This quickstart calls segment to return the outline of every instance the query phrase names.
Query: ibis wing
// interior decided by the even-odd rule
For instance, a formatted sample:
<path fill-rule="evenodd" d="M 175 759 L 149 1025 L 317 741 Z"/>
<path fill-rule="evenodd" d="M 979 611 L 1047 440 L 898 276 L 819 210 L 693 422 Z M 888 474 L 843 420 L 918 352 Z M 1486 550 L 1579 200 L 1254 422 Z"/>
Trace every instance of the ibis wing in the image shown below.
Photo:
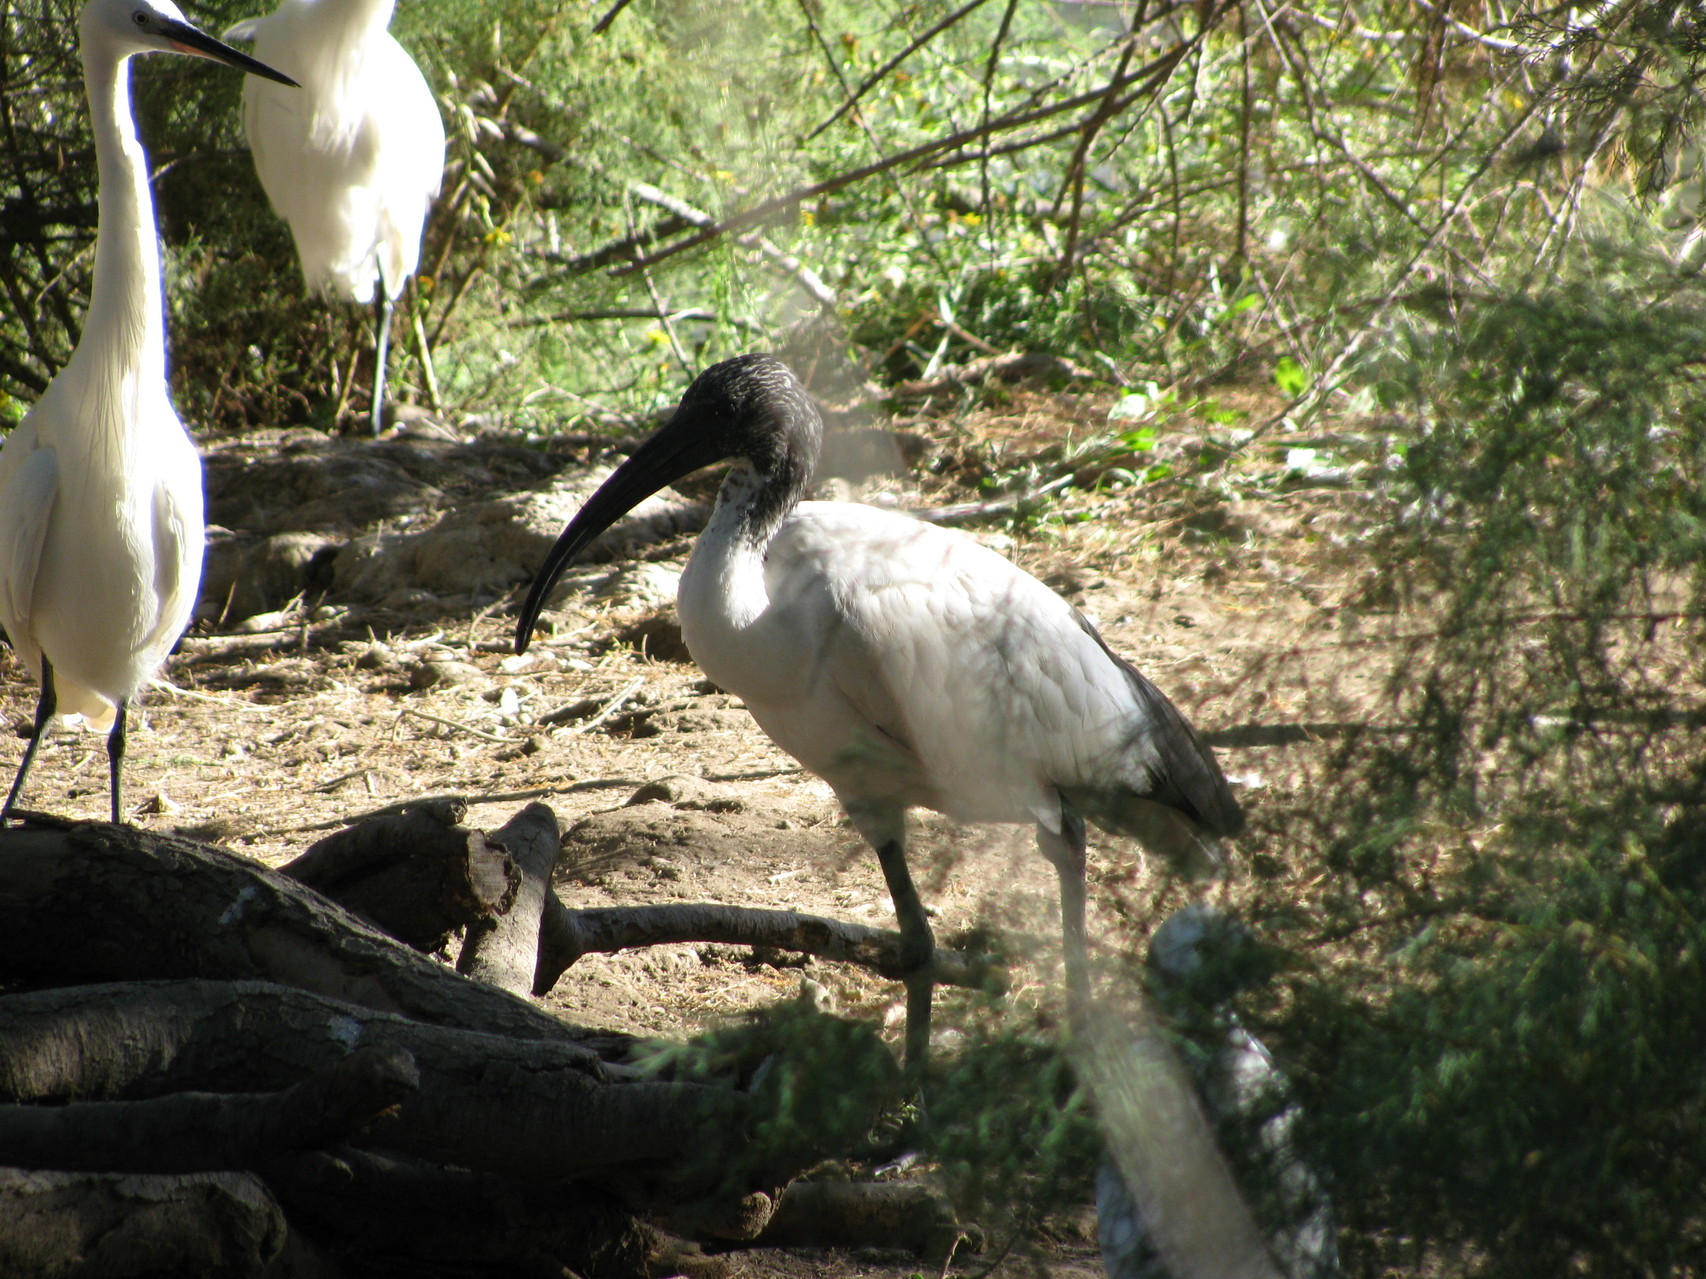
<path fill-rule="evenodd" d="M 1142 836 L 1161 819 L 1196 825 L 1208 836 L 1234 833 L 1242 815 L 1212 754 L 1164 694 L 1109 649 L 1085 618 L 1037 579 L 965 536 L 869 508 L 813 503 L 800 507 L 791 554 L 828 578 L 835 616 L 834 657 L 826 665 L 867 724 L 880 726 L 928 769 L 929 804 L 964 820 L 1057 821 L 1060 794 L 1066 794 L 1099 824 Z"/>
<path fill-rule="evenodd" d="M 1084 615 L 1073 609 L 1075 621 L 1125 677 L 1134 700 L 1142 709 L 1153 753 L 1161 768 L 1161 787 L 1153 797 L 1184 811 L 1212 835 L 1231 836 L 1243 827 L 1243 813 L 1213 753 L 1168 698 L 1126 660 L 1115 654 Z"/>

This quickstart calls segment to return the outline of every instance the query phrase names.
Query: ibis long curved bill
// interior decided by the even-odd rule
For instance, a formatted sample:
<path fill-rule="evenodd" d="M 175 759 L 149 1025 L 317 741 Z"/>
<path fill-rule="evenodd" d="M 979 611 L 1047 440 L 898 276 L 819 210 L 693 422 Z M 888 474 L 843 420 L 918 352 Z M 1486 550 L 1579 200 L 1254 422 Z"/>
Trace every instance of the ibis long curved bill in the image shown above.
<path fill-rule="evenodd" d="M 728 458 L 740 447 L 706 413 L 690 391 L 668 423 L 641 444 L 596 490 L 559 536 L 536 575 L 518 617 L 514 643 L 518 654 L 526 651 L 550 590 L 580 552 L 632 509 L 668 485 Z"/>

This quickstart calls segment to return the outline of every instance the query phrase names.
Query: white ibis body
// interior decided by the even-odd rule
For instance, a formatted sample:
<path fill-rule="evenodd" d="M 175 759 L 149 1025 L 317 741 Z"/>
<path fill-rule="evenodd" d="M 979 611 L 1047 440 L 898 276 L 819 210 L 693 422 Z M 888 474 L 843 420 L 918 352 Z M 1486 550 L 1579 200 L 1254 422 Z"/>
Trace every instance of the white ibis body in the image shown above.
<path fill-rule="evenodd" d="M 1339 1273 L 1335 1212 L 1323 1178 L 1298 1149 L 1296 1129 L 1303 1115 L 1288 1080 L 1264 1045 L 1243 1026 L 1230 1002 L 1258 967 L 1253 938 L 1239 922 L 1198 902 L 1171 915 L 1152 936 L 1147 956 L 1155 1007 L 1168 1025 L 1214 1133 L 1230 1160 L 1246 1210 L 1261 1233 L 1271 1272 L 1289 1279 L 1334 1279 Z M 1155 1189 L 1134 1197 L 1123 1168 L 1143 1168 L 1144 1160 L 1113 1149 L 1097 1175 L 1098 1233 L 1107 1279 L 1187 1279 L 1187 1274 L 1224 1274 L 1227 1267 L 1201 1264 L 1223 1237 L 1238 1229 L 1217 1208 L 1214 1192 L 1194 1184 L 1184 1187 L 1170 1219 L 1149 1220 L 1137 1201 L 1156 1202 Z M 1184 1125 L 1157 1125 L 1154 1115 L 1128 1117 L 1139 1130 L 1162 1131 L 1176 1140 Z M 1104 1113 L 1104 1127 L 1112 1133 L 1131 1132 L 1133 1123 L 1110 1123 Z M 1159 1152 L 1173 1165 L 1184 1162 L 1176 1150 Z"/>
<path fill-rule="evenodd" d="M 904 857 L 905 811 L 921 805 L 966 822 L 1034 823 L 1040 849 L 1059 870 L 1068 975 L 1076 993 L 1088 983 L 1084 919 L 1084 818 L 1142 839 L 1173 858 L 1200 868 L 1216 858 L 1215 838 L 1238 830 L 1242 815 L 1212 754 L 1163 695 L 1107 648 L 1085 618 L 1037 580 L 965 536 L 859 504 L 801 501 L 817 461 L 822 425 L 808 394 L 786 366 L 769 356 L 747 355 L 712 366 L 695 379 L 670 422 L 617 469 L 565 529 L 536 577 L 517 624 L 517 649 L 524 649 L 551 585 L 588 541 L 655 490 L 712 462 L 735 459 L 680 582 L 678 605 L 685 643 L 711 680 L 739 696 L 775 743 L 828 782 L 880 860 L 895 906 L 908 970 L 908 1069 L 920 1069 L 927 1051 L 933 938 Z"/>
<path fill-rule="evenodd" d="M 20 794 L 41 738 L 56 714 L 108 730 L 113 821 L 122 816 L 121 771 L 128 701 L 159 665 L 188 623 L 199 584 L 205 537 L 200 460 L 167 395 L 161 270 L 146 161 L 132 120 L 128 59 L 146 52 L 176 52 L 209 58 L 261 76 L 281 78 L 274 70 L 195 29 L 169 0 L 89 0 L 79 17 L 80 47 L 98 167 L 99 209 L 93 288 L 83 332 L 72 358 L 0 448 L 0 621 L 20 659 L 38 674 L 42 686 L 33 733 L 0 816 L 3 822 Z"/>
<path fill-rule="evenodd" d="M 445 133 L 436 102 L 417 64 L 388 31 L 396 0 L 285 0 L 272 14 L 232 25 L 225 38 L 252 42 L 256 55 L 290 73 L 303 87 L 297 94 L 254 81 L 245 87 L 244 126 L 260 180 L 274 209 L 289 224 L 308 289 L 331 299 L 368 305 L 377 299 L 378 319 L 371 427 L 376 435 L 381 427 L 387 350 L 393 305 L 418 265 L 425 218 L 440 187 L 446 151 Z"/>

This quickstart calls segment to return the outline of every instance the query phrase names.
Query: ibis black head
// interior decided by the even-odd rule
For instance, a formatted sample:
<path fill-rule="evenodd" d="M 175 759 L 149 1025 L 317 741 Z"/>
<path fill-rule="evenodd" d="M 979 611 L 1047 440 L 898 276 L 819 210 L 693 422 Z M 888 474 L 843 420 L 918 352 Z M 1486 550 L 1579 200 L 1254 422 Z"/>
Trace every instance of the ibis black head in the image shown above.
<path fill-rule="evenodd" d="M 515 649 L 524 652 L 549 590 L 578 553 L 619 518 L 661 488 L 704 467 L 732 458 L 745 461 L 761 483 L 746 495 L 745 519 L 754 530 L 771 530 L 809 485 L 821 444 L 822 422 L 807 392 L 787 365 L 767 354 L 748 354 L 718 363 L 703 371 L 691 384 L 668 423 L 644 442 L 593 494 L 560 535 L 534 579 L 517 621 Z"/>

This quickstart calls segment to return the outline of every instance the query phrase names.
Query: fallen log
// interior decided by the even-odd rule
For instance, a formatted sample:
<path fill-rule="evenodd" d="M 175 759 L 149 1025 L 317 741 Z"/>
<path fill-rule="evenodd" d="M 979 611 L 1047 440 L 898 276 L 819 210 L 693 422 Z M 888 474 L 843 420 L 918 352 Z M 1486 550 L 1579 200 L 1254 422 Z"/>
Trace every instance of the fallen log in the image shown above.
<path fill-rule="evenodd" d="M 180 1173 L 227 1170 L 252 1170 L 284 1154 L 337 1144 L 416 1090 L 420 1079 L 411 1055 L 400 1049 L 367 1048 L 359 1050 L 279 1093 L 180 1092 L 147 1100 L 78 1102 L 61 1106 L 0 1105 L 0 1166 L 68 1171 Z"/>
<path fill-rule="evenodd" d="M 358 1045 L 411 1054 L 419 1069 L 419 1087 L 356 1141 L 439 1162 L 530 1178 L 584 1177 L 622 1168 L 683 1168 L 719 1143 L 740 1148 L 752 1108 L 749 1097 L 722 1083 L 659 1081 L 622 1071 L 620 1084 L 583 1048 L 558 1041 L 526 1040 L 422 1024 L 296 990 L 258 982 L 176 981 L 97 985 L 0 997 L 0 1098 L 32 1102 L 159 1097 L 186 1090 L 272 1090 L 336 1062 Z M 659 1192 L 695 1194 L 693 1184 Z"/>
<path fill-rule="evenodd" d="M 469 1071 L 468 1084 L 482 1065 L 513 1062 L 539 1071 L 603 1081 L 612 1074 L 586 1046 L 554 1040 L 527 1040 L 418 1022 L 289 987 L 265 982 L 184 979 L 133 983 L 105 983 L 0 996 L 0 1102 L 51 1102 L 136 1099 L 182 1090 L 272 1091 L 339 1061 L 359 1046 L 399 1049 L 425 1064 L 422 1087 L 430 1091 L 443 1074 L 449 1087 L 461 1086 L 456 1072 Z M 624 1048 L 626 1037 L 609 1037 Z"/>
<path fill-rule="evenodd" d="M 40 985 L 194 977 L 274 981 L 416 1020 L 520 1037 L 586 1041 L 590 1032 L 567 1024 L 513 994 L 463 977 L 384 933 L 290 878 L 209 844 L 94 822 L 68 828 L 38 825 L 0 829 L 0 983 Z"/>
<path fill-rule="evenodd" d="M 508 908 L 521 879 L 501 839 L 461 825 L 468 806 L 460 799 L 435 798 L 405 807 L 401 812 L 373 816 L 318 841 L 279 871 L 342 905 L 378 928 L 421 951 L 438 952 L 455 931 Z"/>
<path fill-rule="evenodd" d="M 570 910 L 553 894 L 546 899 L 539 929 L 538 956 L 532 989 L 535 995 L 545 995 L 572 964 L 587 953 L 610 953 L 644 946 L 700 942 L 796 952 L 863 966 L 897 982 L 905 977 L 899 933 L 791 911 L 703 904 L 675 904 Z M 983 990 L 1000 980 L 1000 966 L 993 958 L 939 949 L 932 960 L 934 982 Z"/>
<path fill-rule="evenodd" d="M 345 1273 L 292 1231 L 278 1203 L 255 1174 L 220 1172 L 173 1176 L 53 1172 L 0 1168 L 0 1275 L 41 1279 L 76 1276 L 80 1279 L 137 1279 L 165 1275 L 181 1279 L 226 1279 L 231 1276 L 289 1275 L 293 1279 L 337 1279 Z"/>
<path fill-rule="evenodd" d="M 416 1263 L 426 1272 L 438 1274 L 466 1269 L 480 1273 L 561 1274 L 565 1268 L 587 1279 L 646 1279 L 654 1259 L 670 1251 L 670 1243 L 597 1186 L 557 1181 L 531 1181 L 457 1168 L 442 1168 L 371 1151 L 347 1149 L 307 1154 L 276 1162 L 266 1170 L 267 1181 L 291 1218 L 306 1232 L 328 1241 L 355 1274 L 368 1274 L 371 1266 Z"/>
<path fill-rule="evenodd" d="M 963 1243 L 973 1252 L 982 1250 L 983 1236 L 978 1226 L 960 1223 L 948 1198 L 939 1191 L 924 1183 L 867 1183 L 840 1181 L 796 1181 L 786 1188 L 763 1231 L 751 1243 L 757 1247 L 883 1247 L 910 1251 L 944 1271 Z"/>
<path fill-rule="evenodd" d="M 507 853 L 514 875 L 514 890 L 502 909 L 469 923 L 456 967 L 461 973 L 523 996 L 533 988 L 542 945 L 541 918 L 548 901 L 555 902 L 550 880 L 561 849 L 561 834 L 554 812 L 543 804 L 533 803 L 524 808 L 490 839 Z"/>

